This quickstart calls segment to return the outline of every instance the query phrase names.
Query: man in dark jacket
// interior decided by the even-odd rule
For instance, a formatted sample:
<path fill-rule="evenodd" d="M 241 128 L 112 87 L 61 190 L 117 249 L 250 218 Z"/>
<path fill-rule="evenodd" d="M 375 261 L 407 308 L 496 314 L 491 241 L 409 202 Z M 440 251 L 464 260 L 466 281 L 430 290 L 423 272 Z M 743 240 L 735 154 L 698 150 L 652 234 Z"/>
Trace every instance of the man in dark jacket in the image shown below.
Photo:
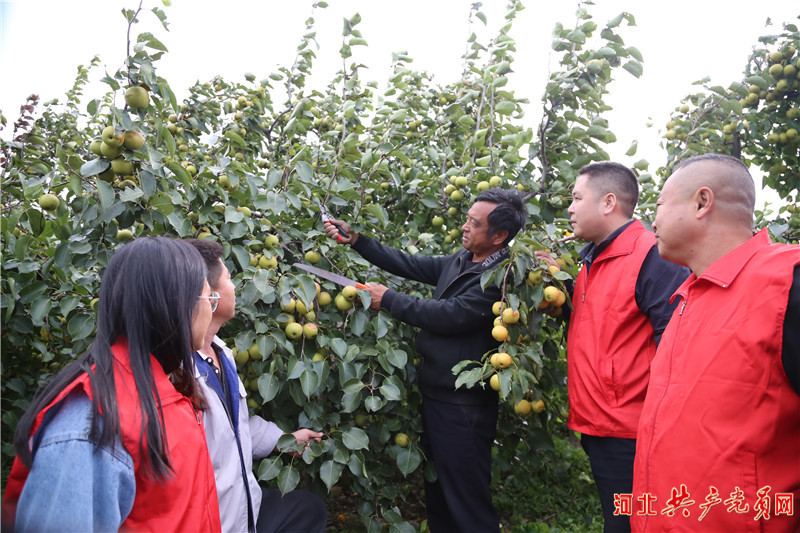
<path fill-rule="evenodd" d="M 490 336 L 493 322 L 492 304 L 501 298 L 501 290 L 492 284 L 484 290 L 479 283 L 482 273 L 495 267 L 509 255 L 508 243 L 524 225 L 527 216 L 522 199 L 516 191 L 494 188 L 480 194 L 470 209 L 462 229 L 463 249 L 451 255 L 435 257 L 413 256 L 356 233 L 345 222 L 337 220 L 325 224 L 328 236 L 350 245 L 371 263 L 395 275 L 436 286 L 433 297 L 425 299 L 398 292 L 379 284 L 368 284 L 372 310 L 385 309 L 395 318 L 420 329 L 415 345 L 421 356 L 419 379 L 422 396 L 423 443 L 428 459 L 434 462 L 437 474 L 435 483 L 426 482 L 426 505 L 431 532 L 498 532 L 500 523 L 490 494 L 492 445 L 495 437 L 498 412 L 498 396 L 493 390 L 477 386 L 469 389 L 455 388 L 454 365 L 465 360 L 479 360 L 486 352 L 496 349 L 499 344 Z M 343 239 L 338 228 L 349 234 Z"/>

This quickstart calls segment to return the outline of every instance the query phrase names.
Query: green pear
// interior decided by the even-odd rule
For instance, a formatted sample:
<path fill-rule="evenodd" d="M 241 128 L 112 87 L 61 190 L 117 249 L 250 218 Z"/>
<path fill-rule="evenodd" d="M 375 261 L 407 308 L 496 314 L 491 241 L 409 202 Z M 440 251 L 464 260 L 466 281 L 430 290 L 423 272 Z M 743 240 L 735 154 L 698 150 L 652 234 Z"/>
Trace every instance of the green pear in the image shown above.
<path fill-rule="evenodd" d="M 101 140 L 95 140 L 91 142 L 90 147 L 90 151 L 94 154 L 98 156 L 102 156 L 101 148 L 102 142 Z"/>
<path fill-rule="evenodd" d="M 111 161 L 111 167 L 114 173 L 119 176 L 125 176 L 129 175 L 133 173 L 133 163 L 122 158 L 118 158 Z"/>
<path fill-rule="evenodd" d="M 52 211 L 58 208 L 60 201 L 56 195 L 47 193 L 49 194 L 44 194 L 39 197 L 38 202 L 41 208 L 47 211 Z"/>
<path fill-rule="evenodd" d="M 116 133 L 116 130 L 114 126 L 108 126 L 103 130 L 102 135 L 102 140 L 108 145 L 112 147 L 120 147 L 124 140 L 124 132 Z"/>
<path fill-rule="evenodd" d="M 124 133 L 123 148 L 130 150 L 137 150 L 141 148 L 144 144 L 144 137 L 139 133 L 135 131 L 127 131 Z"/>
<path fill-rule="evenodd" d="M 122 147 L 118 146 L 114 147 L 102 141 L 100 148 L 101 155 L 107 159 L 112 160 L 120 156 L 122 152 Z"/>
<path fill-rule="evenodd" d="M 139 110 L 148 107 L 149 103 L 149 94 L 147 90 L 140 86 L 135 86 L 127 89 L 124 96 L 127 104 L 132 108 Z"/>

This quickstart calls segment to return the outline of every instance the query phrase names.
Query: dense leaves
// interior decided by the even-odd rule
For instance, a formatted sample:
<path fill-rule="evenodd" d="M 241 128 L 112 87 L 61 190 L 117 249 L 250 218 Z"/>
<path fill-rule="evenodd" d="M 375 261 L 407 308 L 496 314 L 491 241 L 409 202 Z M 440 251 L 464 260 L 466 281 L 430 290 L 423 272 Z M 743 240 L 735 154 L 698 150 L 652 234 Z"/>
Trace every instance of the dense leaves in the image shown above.
<path fill-rule="evenodd" d="M 774 212 L 770 210 L 757 212 L 759 225 L 769 224 L 770 231 L 778 238 L 796 243 L 800 237 L 800 212 L 796 208 L 800 186 L 800 90 L 800 70 L 797 51 L 800 46 L 800 34 L 796 24 L 786 23 L 778 34 L 762 36 L 748 60 L 741 79 L 733 81 L 726 87 L 711 84 L 709 78 L 695 82 L 701 89 L 685 98 L 666 125 L 665 137 L 669 163 L 661 172 L 668 173 L 681 158 L 707 152 L 725 153 L 739 157 L 749 165 L 756 176 L 762 174 L 763 185 L 774 190 L 788 203 Z"/>

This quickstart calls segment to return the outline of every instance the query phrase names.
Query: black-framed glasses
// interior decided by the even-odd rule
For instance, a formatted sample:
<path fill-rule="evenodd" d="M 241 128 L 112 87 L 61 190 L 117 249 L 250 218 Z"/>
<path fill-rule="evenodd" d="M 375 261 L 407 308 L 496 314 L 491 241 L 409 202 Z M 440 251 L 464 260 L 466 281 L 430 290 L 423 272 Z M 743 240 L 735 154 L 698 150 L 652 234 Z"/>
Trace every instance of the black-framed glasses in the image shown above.
<path fill-rule="evenodd" d="M 211 292 L 209 296 L 198 296 L 201 298 L 208 299 L 210 302 L 212 312 L 215 312 L 218 306 L 219 300 L 220 300 L 220 296 L 218 292 Z"/>

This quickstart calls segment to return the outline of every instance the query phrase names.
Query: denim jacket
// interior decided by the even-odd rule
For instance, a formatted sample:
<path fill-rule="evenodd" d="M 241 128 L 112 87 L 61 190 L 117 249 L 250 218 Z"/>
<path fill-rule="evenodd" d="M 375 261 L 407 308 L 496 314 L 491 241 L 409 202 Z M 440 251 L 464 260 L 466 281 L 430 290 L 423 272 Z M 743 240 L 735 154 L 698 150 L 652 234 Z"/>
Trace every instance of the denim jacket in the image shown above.
<path fill-rule="evenodd" d="M 75 391 L 66 397 L 58 411 L 48 424 L 33 436 L 34 462 L 18 501 L 15 531 L 64 532 L 117 531 L 132 509 L 136 490 L 133 460 L 118 438 L 113 448 L 98 448 L 89 437 L 91 422 L 91 401 L 83 391 Z"/>

